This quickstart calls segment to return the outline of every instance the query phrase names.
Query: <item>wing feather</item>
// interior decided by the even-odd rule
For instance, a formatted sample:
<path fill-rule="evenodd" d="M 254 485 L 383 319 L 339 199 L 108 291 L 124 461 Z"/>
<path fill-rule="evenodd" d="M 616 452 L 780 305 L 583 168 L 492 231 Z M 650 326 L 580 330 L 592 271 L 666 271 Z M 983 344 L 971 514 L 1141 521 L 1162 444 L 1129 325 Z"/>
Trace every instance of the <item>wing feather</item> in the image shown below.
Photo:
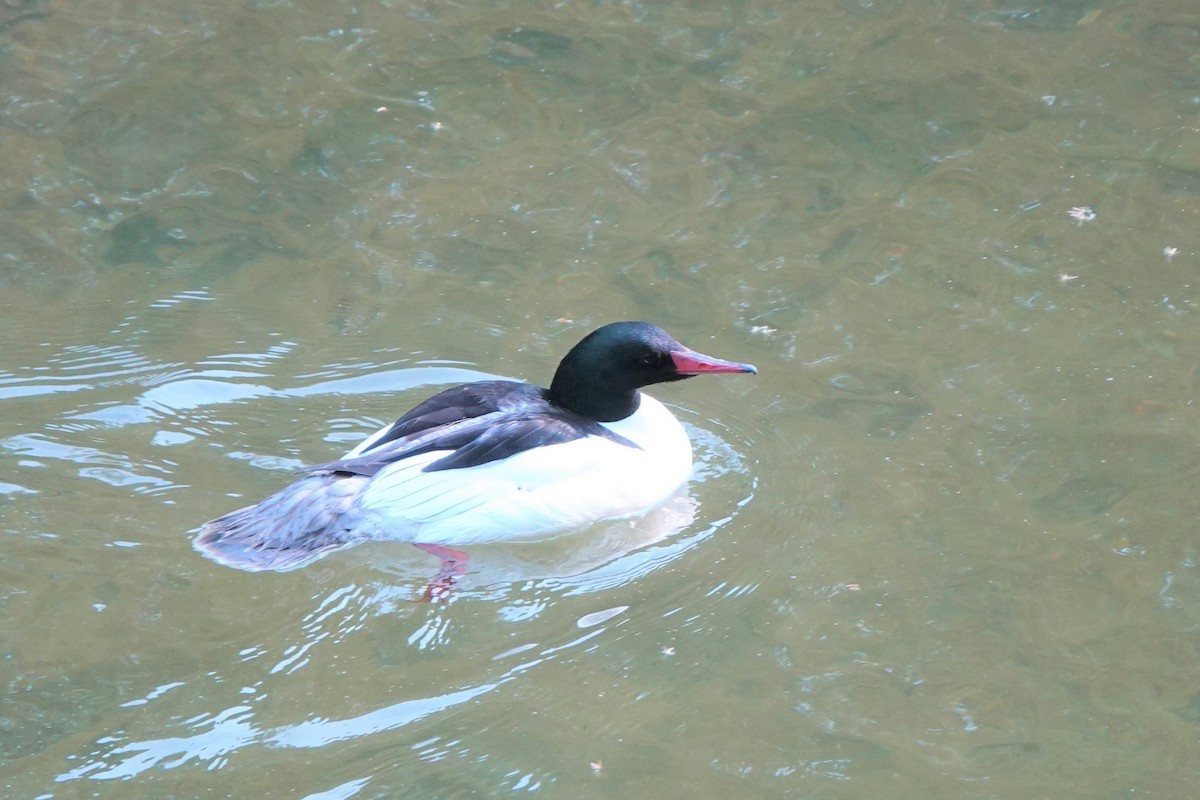
<path fill-rule="evenodd" d="M 402 460 L 433 452 L 446 451 L 446 455 L 423 465 L 424 472 L 468 468 L 500 460 L 534 448 L 571 441 L 589 436 L 599 436 L 636 449 L 636 444 L 592 420 L 550 404 L 543 388 L 509 381 L 482 381 L 452 388 L 433 396 L 403 416 L 388 428 L 372 437 L 341 459 L 304 468 L 302 473 L 331 472 L 371 476 Z"/>

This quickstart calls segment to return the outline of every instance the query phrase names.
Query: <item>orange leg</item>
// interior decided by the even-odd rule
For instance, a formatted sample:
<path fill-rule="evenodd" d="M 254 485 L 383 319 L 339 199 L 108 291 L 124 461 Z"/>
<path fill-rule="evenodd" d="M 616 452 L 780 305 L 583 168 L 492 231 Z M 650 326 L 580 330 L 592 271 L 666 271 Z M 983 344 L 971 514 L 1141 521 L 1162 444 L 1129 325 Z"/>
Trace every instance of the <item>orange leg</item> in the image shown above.
<path fill-rule="evenodd" d="M 462 575 L 466 573 L 469 557 L 466 552 L 439 545 L 431 544 L 414 543 L 414 546 L 440 559 L 440 567 L 438 572 L 435 576 L 427 585 L 422 596 L 418 602 L 441 602 L 447 599 L 453 585 Z"/>

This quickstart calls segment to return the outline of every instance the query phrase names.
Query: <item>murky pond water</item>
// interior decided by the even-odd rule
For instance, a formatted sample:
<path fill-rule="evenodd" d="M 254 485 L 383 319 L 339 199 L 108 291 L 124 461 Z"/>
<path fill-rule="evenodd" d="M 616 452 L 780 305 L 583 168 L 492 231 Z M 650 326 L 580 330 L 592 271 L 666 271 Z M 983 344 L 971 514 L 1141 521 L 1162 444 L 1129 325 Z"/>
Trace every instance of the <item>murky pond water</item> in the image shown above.
<path fill-rule="evenodd" d="M 1196 427 L 1200 326 L 1200 16 L 1191 0 L 591 3 L 70 2 L 29 0 L 0 6 L 0 310 L 0 503 L 0 786 L 5 797 L 489 797 L 524 791 L 555 797 L 1190 797 L 1200 774 L 1200 587 Z M 189 544 L 198 523 L 281 488 L 298 466 L 328 460 L 443 385 L 497 374 L 545 383 L 565 349 L 598 323 L 650 318 L 696 349 L 758 364 L 759 376 L 656 387 L 693 436 L 698 468 L 685 492 L 637 523 L 607 523 L 543 544 L 483 547 L 450 604 L 413 604 L 435 562 L 406 544 L 369 544 L 292 573 L 246 574 L 205 561 Z"/>

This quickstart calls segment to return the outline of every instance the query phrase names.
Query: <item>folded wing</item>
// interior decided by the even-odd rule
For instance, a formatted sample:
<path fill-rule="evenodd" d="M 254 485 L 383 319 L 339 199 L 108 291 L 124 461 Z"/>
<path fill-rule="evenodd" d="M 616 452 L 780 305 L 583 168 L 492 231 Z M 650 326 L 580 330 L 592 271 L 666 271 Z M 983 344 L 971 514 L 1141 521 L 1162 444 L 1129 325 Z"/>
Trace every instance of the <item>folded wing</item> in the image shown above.
<path fill-rule="evenodd" d="M 422 472 L 468 468 L 494 462 L 534 448 L 563 443 L 590 436 L 599 436 L 630 447 L 637 445 L 594 421 L 551 405 L 540 387 L 509 381 L 485 381 L 455 387 L 435 395 L 365 442 L 341 459 L 304 468 L 303 473 L 329 472 L 373 476 L 381 470 L 402 460 L 436 451 L 447 451 L 446 455 L 423 465 Z"/>

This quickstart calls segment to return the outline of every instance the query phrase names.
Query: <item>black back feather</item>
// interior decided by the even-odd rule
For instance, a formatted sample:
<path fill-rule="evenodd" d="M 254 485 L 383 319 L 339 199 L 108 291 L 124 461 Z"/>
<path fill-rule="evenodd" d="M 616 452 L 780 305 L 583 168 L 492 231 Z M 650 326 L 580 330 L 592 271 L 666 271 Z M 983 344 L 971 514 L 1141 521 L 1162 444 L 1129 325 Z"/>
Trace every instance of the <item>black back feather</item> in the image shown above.
<path fill-rule="evenodd" d="M 594 421 L 574 412 L 551 405 L 546 389 L 518 382 L 493 380 L 465 384 L 440 392 L 417 406 L 400 418 L 367 450 L 357 456 L 303 468 L 302 473 L 329 472 L 372 476 L 387 466 L 402 459 L 433 451 L 451 450 L 449 454 L 425 466 L 423 472 L 467 468 L 503 459 L 536 447 L 567 442 L 590 436 L 600 436 L 629 447 L 638 446 Z"/>

